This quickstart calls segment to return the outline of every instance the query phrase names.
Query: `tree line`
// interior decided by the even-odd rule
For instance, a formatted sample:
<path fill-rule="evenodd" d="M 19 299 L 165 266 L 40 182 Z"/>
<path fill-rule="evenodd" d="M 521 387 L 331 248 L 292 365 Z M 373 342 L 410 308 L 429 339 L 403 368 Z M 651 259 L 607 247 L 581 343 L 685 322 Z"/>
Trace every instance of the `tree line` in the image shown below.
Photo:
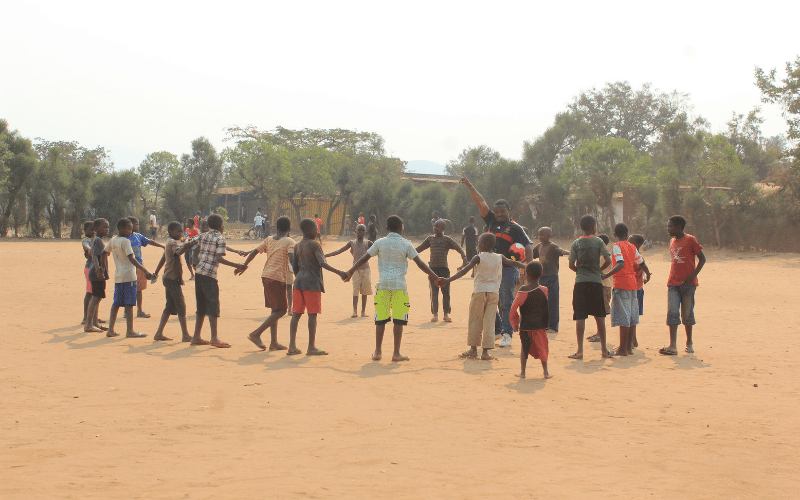
<path fill-rule="evenodd" d="M 776 72 L 755 68 L 754 76 L 764 101 L 781 105 L 789 128 L 786 136 L 764 137 L 759 107 L 743 114 L 733 113 L 722 132 L 714 132 L 708 120 L 694 115 L 688 94 L 661 92 L 647 84 L 635 90 L 628 82 L 615 82 L 580 92 L 541 135 L 523 143 L 521 158 L 509 160 L 487 145 L 467 148 L 444 168 L 453 177 L 464 172 L 487 199 L 508 199 L 516 221 L 531 228 L 549 224 L 557 236 L 572 237 L 579 216 L 591 212 L 607 231 L 617 222 L 613 204 L 620 192 L 628 199 L 635 231 L 662 240 L 664 220 L 675 212 L 685 215 L 699 239 L 721 246 L 793 251 L 800 240 L 800 59 L 786 64 L 786 78 L 779 80 Z M 182 220 L 208 207 L 220 187 L 239 187 L 254 191 L 267 212 L 276 214 L 282 202 L 289 202 L 299 220 L 302 207 L 311 196 L 330 200 L 329 215 L 341 204 L 347 213 L 377 214 L 379 221 L 394 213 L 403 216 L 409 233 L 427 233 L 431 211 L 461 223 L 476 212 L 465 189 L 448 190 L 439 183 L 417 188 L 411 181 L 401 181 L 406 162 L 387 154 L 383 138 L 379 134 L 342 129 L 260 130 L 253 126 L 227 128 L 226 147 L 220 152 L 203 136 L 191 142 L 191 153 L 179 156 L 165 151 L 150 153 L 135 170 L 116 169 L 105 148 L 88 149 L 75 142 L 30 141 L 0 119 L 0 237 L 10 233 L 41 237 L 49 230 L 54 237 L 80 237 L 80 220 L 102 216 L 112 220 L 130 214 L 138 205 L 143 216 L 155 207 L 162 217 Z"/>

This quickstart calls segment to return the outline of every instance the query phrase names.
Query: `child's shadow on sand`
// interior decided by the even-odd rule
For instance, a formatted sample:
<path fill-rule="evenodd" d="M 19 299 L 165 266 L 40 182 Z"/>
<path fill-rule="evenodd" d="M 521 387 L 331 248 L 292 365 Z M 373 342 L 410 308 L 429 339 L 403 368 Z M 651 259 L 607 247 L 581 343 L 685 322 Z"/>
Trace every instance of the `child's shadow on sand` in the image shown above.
<path fill-rule="evenodd" d="M 700 359 L 694 354 L 687 354 L 683 356 L 669 356 L 675 365 L 669 369 L 674 369 L 687 370 L 707 368 L 712 364 L 704 362 L 704 360 Z M 668 356 L 658 355 L 662 357 L 666 357 Z"/>
<path fill-rule="evenodd" d="M 548 381 L 542 378 L 534 379 L 527 378 L 523 379 L 516 378 L 517 380 L 504 385 L 507 389 L 516 391 L 521 394 L 534 394 L 543 389 Z"/>

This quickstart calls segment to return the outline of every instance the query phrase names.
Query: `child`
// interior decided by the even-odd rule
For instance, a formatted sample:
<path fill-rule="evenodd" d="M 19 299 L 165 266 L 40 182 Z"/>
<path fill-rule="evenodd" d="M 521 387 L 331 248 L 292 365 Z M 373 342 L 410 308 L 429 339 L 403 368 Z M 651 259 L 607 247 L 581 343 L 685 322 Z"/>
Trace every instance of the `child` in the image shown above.
<path fill-rule="evenodd" d="M 153 239 L 157 237 L 158 230 L 157 223 L 157 217 L 156 212 L 155 210 L 151 210 L 151 214 L 149 217 L 150 223 L 150 227 L 151 239 Z"/>
<path fill-rule="evenodd" d="M 366 264 L 355 270 L 351 278 L 353 295 L 353 312 L 351 318 L 359 317 L 357 310 L 359 293 L 361 296 L 361 316 L 366 317 L 366 308 L 367 296 L 373 294 L 371 286 L 371 271 L 369 265 Z M 337 255 L 349 249 L 355 263 L 362 257 L 373 244 L 373 242 L 363 239 L 368 229 L 363 225 L 358 225 L 356 229 L 356 239 L 350 241 L 340 249 L 325 255 L 326 258 Z"/>
<path fill-rule="evenodd" d="M 263 231 L 263 218 L 259 210 L 254 218 L 254 226 L 255 238 L 258 239 L 264 238 Z"/>
<path fill-rule="evenodd" d="M 644 294 L 643 285 L 647 283 L 651 278 L 651 274 L 648 269 L 645 270 L 647 275 L 643 278 L 643 268 L 635 265 L 637 286 L 637 297 L 639 312 L 639 316 L 643 316 L 643 298 Z M 641 254 L 642 247 L 646 240 L 644 236 L 637 234 L 629 236 L 628 241 L 632 243 Z M 636 326 L 631 327 L 632 347 L 634 348 L 638 347 L 638 343 L 636 335 Z"/>
<path fill-rule="evenodd" d="M 164 249 L 165 247 L 159 243 L 146 237 L 138 232 L 140 227 L 140 221 L 135 217 L 127 217 L 133 223 L 133 231 L 129 238 L 131 243 L 136 260 L 143 266 L 142 247 L 150 245 Z M 141 270 L 137 268 L 137 318 L 150 318 L 151 316 L 143 311 L 142 306 L 143 295 L 142 293 L 147 287 L 147 280 Z"/>
<path fill-rule="evenodd" d="M 698 242 L 695 237 L 684 232 L 686 221 L 682 216 L 677 215 L 668 219 L 667 232 L 672 238 L 670 244 L 671 265 L 668 281 L 668 306 L 667 323 L 670 333 L 670 345 L 660 349 L 660 353 L 666 355 L 677 355 L 677 335 L 678 325 L 683 323 L 687 338 L 685 352 L 694 354 L 692 332 L 695 321 L 694 315 L 695 293 L 698 283 L 697 276 L 706 263 L 706 259 Z M 697 264 L 695 267 L 695 257 L 697 257 Z"/>
<path fill-rule="evenodd" d="M 467 265 L 450 278 L 443 278 L 439 280 L 439 285 L 447 284 L 465 275 L 472 269 L 475 278 L 472 296 L 470 301 L 467 344 L 471 348 L 458 356 L 462 358 L 473 359 L 477 358 L 477 347 L 480 343 L 482 349 L 481 360 L 493 360 L 497 358 L 489 354 L 489 349 L 495 348 L 495 323 L 503 265 L 513 266 L 524 269 L 525 263 L 514 261 L 493 252 L 496 242 L 496 236 L 491 233 L 483 233 L 478 240 L 478 249 L 480 253 L 473 257 Z"/>
<path fill-rule="evenodd" d="M 277 321 L 288 312 L 288 304 L 286 286 L 286 268 L 292 260 L 295 241 L 287 236 L 290 229 L 290 220 L 286 217 L 279 217 L 276 222 L 276 235 L 265 239 L 258 247 L 250 252 L 244 264 L 246 268 L 258 253 L 266 253 L 267 257 L 261 277 L 264 293 L 265 307 L 271 308 L 271 313 L 260 326 L 248 335 L 248 339 L 263 351 L 268 348 L 261 340 L 261 334 L 269 327 L 271 338 L 269 351 L 284 350 L 288 349 L 277 341 Z M 234 271 L 234 275 L 240 275 L 245 271 Z"/>
<path fill-rule="evenodd" d="M 539 283 L 548 290 L 548 313 L 549 321 L 547 333 L 557 333 L 559 328 L 559 295 L 560 291 L 559 276 L 559 257 L 569 255 L 568 251 L 562 249 L 557 245 L 551 242 L 552 232 L 551 228 L 547 227 L 543 227 L 538 230 L 538 238 L 540 242 L 533 250 L 533 259 L 538 258 L 543 270 Z"/>
<path fill-rule="evenodd" d="M 606 313 L 606 315 L 611 315 L 611 304 L 613 284 L 613 277 L 609 277 L 602 280 L 603 286 L 603 296 Z M 603 242 L 606 248 L 610 253 L 609 246 L 610 240 L 608 236 L 604 234 L 597 235 Z M 600 342 L 600 337 L 598 332 L 595 334 L 585 338 L 591 342 Z M 599 263 L 602 267 L 606 259 L 601 255 L 599 259 Z"/>
<path fill-rule="evenodd" d="M 216 214 L 211 214 L 206 221 L 209 230 L 196 239 L 197 256 L 195 278 L 195 292 L 197 309 L 195 329 L 191 345 L 209 345 L 219 348 L 231 348 L 230 343 L 219 341 L 217 327 L 220 312 L 219 289 L 217 277 L 218 265 L 223 264 L 241 270 L 246 270 L 246 265 L 228 261 L 224 257 L 226 253 L 226 241 L 222 234 L 224 230 L 224 221 L 222 217 Z M 210 342 L 201 338 L 201 333 L 204 321 L 208 315 L 211 333 L 211 338 Z"/>
<path fill-rule="evenodd" d="M 394 214 L 387 219 L 387 236 L 376 241 L 368 250 L 346 273 L 351 277 L 354 271 L 366 263 L 374 256 L 378 257 L 379 280 L 376 286 L 377 290 L 374 301 L 375 306 L 376 346 L 372 359 L 377 361 L 382 358 L 382 344 L 386 323 L 393 321 L 394 346 L 392 361 L 406 361 L 410 359 L 400 353 L 403 329 L 408 322 L 408 314 L 410 305 L 405 278 L 408 267 L 407 259 L 412 259 L 420 269 L 432 278 L 438 279 L 437 275 L 422 261 L 412 243 L 403 237 L 403 220 Z"/>
<path fill-rule="evenodd" d="M 166 244 L 164 253 L 154 273 L 154 280 L 163 266 L 165 270 L 162 280 L 166 295 L 166 303 L 154 340 L 161 341 L 168 341 L 173 339 L 164 336 L 163 332 L 170 315 L 177 315 L 182 331 L 182 342 L 191 342 L 192 338 L 189 334 L 186 319 L 186 309 L 184 296 L 181 287 L 183 286 L 181 256 L 194 245 L 193 241 L 178 245 L 184 233 L 180 222 L 174 221 L 169 223 L 167 230 L 170 238 Z"/>
<path fill-rule="evenodd" d="M 300 229 L 304 238 L 294 246 L 292 265 L 295 276 L 293 294 L 292 318 L 290 322 L 290 343 L 287 355 L 301 354 L 301 350 L 296 347 L 296 335 L 299 321 L 302 315 L 308 310 L 308 322 L 309 338 L 306 355 L 328 355 L 326 351 L 317 348 L 315 342 L 317 315 L 321 313 L 321 298 L 324 288 L 322 269 L 335 273 L 345 280 L 349 279 L 347 274 L 332 267 L 326 262 L 321 246 L 316 240 L 318 232 L 317 224 L 311 219 L 303 219 L 300 223 Z"/>
<path fill-rule="evenodd" d="M 84 332 L 98 332 L 107 330 L 107 328 L 99 326 L 99 323 L 90 323 L 89 318 L 98 318 L 99 302 L 105 297 L 106 283 L 108 279 L 108 268 L 107 255 L 104 250 L 105 246 L 102 240 L 109 233 L 109 224 L 107 219 L 99 218 L 93 221 L 94 236 L 91 241 L 90 247 L 91 255 L 91 264 L 88 271 L 88 275 L 91 282 L 91 289 L 92 297 L 88 306 L 86 314 L 87 321 L 84 326 Z"/>
<path fill-rule="evenodd" d="M 319 217 L 319 215 L 315 213 L 314 216 L 314 221 L 317 225 L 318 229 L 318 234 L 317 232 L 316 240 L 322 245 L 321 236 L 323 226 L 322 225 L 322 221 Z"/>
<path fill-rule="evenodd" d="M 602 358 L 611 357 L 606 345 L 606 333 L 604 319 L 607 313 L 605 309 L 602 286 L 601 271 L 610 265 L 610 254 L 601 240 L 595 236 L 596 226 L 596 220 L 591 215 L 584 215 L 580 220 L 580 226 L 584 234 L 572 243 L 568 259 L 570 269 L 576 273 L 576 280 L 573 293 L 573 318 L 576 322 L 577 345 L 577 351 L 568 357 L 572 359 L 583 359 L 583 337 L 585 329 L 585 321 L 590 315 L 595 317 L 601 346 Z M 604 256 L 604 264 L 600 265 L 600 257 Z"/>
<path fill-rule="evenodd" d="M 471 216 L 468 220 L 468 224 L 462 231 L 462 236 L 460 246 L 464 248 L 466 242 L 466 257 L 470 262 L 478 252 L 477 246 L 478 236 L 478 231 L 474 224 L 475 222 L 475 217 Z M 475 268 L 473 267 L 471 278 L 475 276 Z"/>
<path fill-rule="evenodd" d="M 146 280 L 153 277 L 135 257 L 131 239 L 133 232 L 133 224 L 127 217 L 118 221 L 117 225 L 118 235 L 111 240 L 105 247 L 104 251 L 113 255 L 115 263 L 115 282 L 114 297 L 111 309 L 107 337 L 114 337 L 119 335 L 114 329 L 117 316 L 120 307 L 124 307 L 127 321 L 126 338 L 144 338 L 146 334 L 133 331 L 133 309 L 137 301 L 137 269 L 141 270 Z"/>
<path fill-rule="evenodd" d="M 367 227 L 367 237 L 370 242 L 374 243 L 378 239 L 377 220 L 376 215 L 372 214 L 374 215 L 370 215 L 370 220 Z"/>
<path fill-rule="evenodd" d="M 620 343 L 614 355 L 626 356 L 633 354 L 633 339 L 631 331 L 639 322 L 639 311 L 637 297 L 636 269 L 637 265 L 649 274 L 647 267 L 635 246 L 628 241 L 628 226 L 621 223 L 615 226 L 614 234 L 618 241 L 613 245 L 611 254 L 615 264 L 611 270 L 602 275 L 603 280 L 613 276 L 614 285 L 611 318 L 611 327 L 620 327 Z"/>
<path fill-rule="evenodd" d="M 97 309 L 93 318 L 87 318 L 88 308 L 92 298 L 92 281 L 89 273 L 92 262 L 92 253 L 91 244 L 95 234 L 94 225 L 94 221 L 85 221 L 83 226 L 84 230 L 84 236 L 82 239 L 82 247 L 86 261 L 84 268 L 84 272 L 86 283 L 86 291 L 84 299 L 84 307 L 82 325 L 89 324 L 93 325 L 101 330 L 105 330 L 105 327 L 99 326 L 106 321 L 98 319 Z"/>
<path fill-rule="evenodd" d="M 446 278 L 450 277 L 450 272 L 447 260 L 448 251 L 452 249 L 458 251 L 462 258 L 462 267 L 466 266 L 468 262 L 463 250 L 452 238 L 443 235 L 446 225 L 445 219 L 438 219 L 433 226 L 434 234 L 425 239 L 422 244 L 415 249 L 417 253 L 430 248 L 430 257 L 428 265 L 433 272 L 439 277 Z M 437 283 L 438 278 L 430 278 L 429 282 L 432 318 L 431 322 L 438 322 L 439 290 Z M 444 322 L 451 322 L 452 320 L 449 315 L 451 311 L 450 300 L 450 288 L 448 283 L 441 287 Z"/>
<path fill-rule="evenodd" d="M 548 373 L 547 363 L 549 351 L 549 343 L 546 330 L 549 323 L 548 287 L 538 285 L 543 272 L 543 266 L 538 262 L 530 262 L 526 268 L 526 284 L 520 288 L 511 307 L 510 320 L 515 331 L 519 331 L 522 348 L 520 355 L 521 370 L 517 377 L 526 379 L 526 367 L 528 355 L 540 360 L 542 365 L 544 378 L 548 379 L 553 376 Z"/>
<path fill-rule="evenodd" d="M 199 235 L 198 231 L 195 227 L 193 219 L 187 219 L 185 225 L 185 229 L 184 236 L 182 240 L 183 241 L 191 240 Z M 184 252 L 184 256 L 187 267 L 190 272 L 190 281 L 195 279 L 194 269 L 192 259 L 193 253 L 192 251 Z"/>

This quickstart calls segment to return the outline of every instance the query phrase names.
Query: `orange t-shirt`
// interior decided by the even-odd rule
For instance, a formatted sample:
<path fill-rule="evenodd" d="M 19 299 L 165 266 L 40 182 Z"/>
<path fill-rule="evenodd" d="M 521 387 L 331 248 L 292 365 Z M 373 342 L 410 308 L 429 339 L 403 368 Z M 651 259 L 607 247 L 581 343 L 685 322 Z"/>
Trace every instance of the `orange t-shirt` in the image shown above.
<path fill-rule="evenodd" d="M 632 243 L 625 241 L 618 241 L 612 245 L 612 259 L 615 265 L 621 261 L 625 264 L 623 268 L 613 275 L 614 281 L 614 288 L 622 290 L 637 290 L 637 283 L 635 266 L 642 263 L 643 261 L 636 248 Z"/>

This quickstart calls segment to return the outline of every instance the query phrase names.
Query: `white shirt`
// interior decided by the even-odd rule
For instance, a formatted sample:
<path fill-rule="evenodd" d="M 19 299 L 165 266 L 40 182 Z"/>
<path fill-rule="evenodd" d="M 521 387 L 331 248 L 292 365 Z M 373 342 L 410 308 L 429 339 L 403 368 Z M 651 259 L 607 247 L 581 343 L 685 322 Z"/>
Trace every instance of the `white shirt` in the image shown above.
<path fill-rule="evenodd" d="M 115 283 L 127 283 L 137 281 L 136 268 L 128 259 L 128 255 L 135 255 L 130 241 L 127 237 L 115 236 L 106 246 L 104 250 L 112 254 L 115 262 Z"/>
<path fill-rule="evenodd" d="M 486 292 L 499 293 L 500 286 L 502 278 L 502 259 L 501 255 L 490 252 L 482 252 L 478 254 L 480 261 L 475 267 L 476 271 L 474 281 L 474 286 L 473 293 L 482 293 Z"/>
<path fill-rule="evenodd" d="M 151 214 L 149 218 L 150 218 L 151 223 L 151 227 L 156 227 L 157 225 L 157 219 L 155 214 Z"/>

